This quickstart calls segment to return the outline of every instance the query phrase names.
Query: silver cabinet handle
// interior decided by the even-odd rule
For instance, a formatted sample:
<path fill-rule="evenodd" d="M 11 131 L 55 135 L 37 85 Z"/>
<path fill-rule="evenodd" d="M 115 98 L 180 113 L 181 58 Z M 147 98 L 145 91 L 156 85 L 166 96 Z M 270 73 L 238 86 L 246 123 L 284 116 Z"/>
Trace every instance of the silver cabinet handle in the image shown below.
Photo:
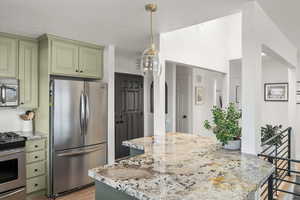
<path fill-rule="evenodd" d="M 86 154 L 90 153 L 103 149 L 99 147 L 97 148 L 96 148 L 88 150 L 83 150 L 75 152 L 71 152 L 58 154 L 59 157 L 73 156 L 85 154 Z"/>
<path fill-rule="evenodd" d="M 82 92 L 80 96 L 80 124 L 81 132 L 83 135 L 85 124 L 84 126 L 85 120 L 85 100 L 83 92 Z"/>
<path fill-rule="evenodd" d="M 2 196 L 0 196 L 0 199 L 5 199 L 12 196 L 22 192 L 26 189 L 23 188 L 21 189 L 16 191 Z"/>
<path fill-rule="evenodd" d="M 89 103 L 89 99 L 88 95 L 85 95 L 85 112 L 86 110 L 85 117 L 85 130 L 87 134 L 88 122 L 89 124 L 90 110 Z"/>

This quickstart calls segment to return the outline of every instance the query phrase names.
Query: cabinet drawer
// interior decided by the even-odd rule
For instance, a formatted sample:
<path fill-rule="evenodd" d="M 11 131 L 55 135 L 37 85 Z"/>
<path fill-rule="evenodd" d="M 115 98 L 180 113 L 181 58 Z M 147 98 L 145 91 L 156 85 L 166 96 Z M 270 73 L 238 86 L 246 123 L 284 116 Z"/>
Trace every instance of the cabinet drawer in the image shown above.
<path fill-rule="evenodd" d="M 26 172 L 27 174 L 26 173 L 27 178 L 30 178 L 42 175 L 46 174 L 45 173 L 45 162 L 40 162 L 36 163 L 30 164 L 26 166 Z"/>
<path fill-rule="evenodd" d="M 26 152 L 36 151 L 39 150 L 43 150 L 45 147 L 45 140 L 29 140 L 31 141 L 27 141 L 26 144 Z"/>
<path fill-rule="evenodd" d="M 45 160 L 45 151 L 41 150 L 42 151 L 38 151 L 27 153 L 26 156 L 26 163 L 31 163 L 33 162 Z"/>
<path fill-rule="evenodd" d="M 30 193 L 44 189 L 45 189 L 46 180 L 45 176 L 38 176 L 40 177 L 33 178 L 26 181 L 26 189 L 27 193 Z"/>

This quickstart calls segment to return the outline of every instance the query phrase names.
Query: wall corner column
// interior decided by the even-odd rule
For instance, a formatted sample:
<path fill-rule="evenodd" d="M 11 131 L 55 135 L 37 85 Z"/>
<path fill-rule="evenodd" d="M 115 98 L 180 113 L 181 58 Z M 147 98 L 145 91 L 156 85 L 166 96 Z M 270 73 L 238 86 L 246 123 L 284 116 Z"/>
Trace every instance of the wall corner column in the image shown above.
<path fill-rule="evenodd" d="M 115 116 L 114 118 L 115 108 L 114 96 L 115 90 L 114 91 L 115 85 L 115 49 L 114 45 L 109 45 L 105 47 L 104 54 L 104 76 L 103 81 L 107 83 L 108 85 L 108 125 L 107 129 L 108 131 L 107 143 L 108 157 L 107 155 L 108 160 L 108 164 L 110 164 L 114 163 L 115 159 Z"/>
<path fill-rule="evenodd" d="M 254 4 L 247 4 L 243 10 L 242 25 L 242 93 L 242 101 L 243 99 L 242 108 L 242 153 L 252 154 L 257 155 L 260 151 L 261 140 L 260 138 L 261 116 L 261 112 L 262 88 L 262 70 L 261 51 L 262 47 L 257 37 L 255 30 Z"/>

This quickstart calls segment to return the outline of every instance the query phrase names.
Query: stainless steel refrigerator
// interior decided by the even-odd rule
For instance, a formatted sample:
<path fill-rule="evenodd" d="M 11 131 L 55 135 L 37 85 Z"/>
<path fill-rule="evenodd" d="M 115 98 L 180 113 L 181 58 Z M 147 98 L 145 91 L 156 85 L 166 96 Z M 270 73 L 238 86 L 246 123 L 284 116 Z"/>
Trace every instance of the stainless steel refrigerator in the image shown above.
<path fill-rule="evenodd" d="M 56 78 L 51 80 L 50 93 L 50 97 L 52 102 L 51 111 L 51 142 L 50 149 L 51 153 L 50 160 L 50 196 L 58 196 L 63 193 L 86 186 L 94 182 L 88 176 L 88 170 L 95 167 L 106 164 L 107 158 L 107 85 L 99 81 L 88 81 L 72 79 L 68 80 L 60 79 Z"/>

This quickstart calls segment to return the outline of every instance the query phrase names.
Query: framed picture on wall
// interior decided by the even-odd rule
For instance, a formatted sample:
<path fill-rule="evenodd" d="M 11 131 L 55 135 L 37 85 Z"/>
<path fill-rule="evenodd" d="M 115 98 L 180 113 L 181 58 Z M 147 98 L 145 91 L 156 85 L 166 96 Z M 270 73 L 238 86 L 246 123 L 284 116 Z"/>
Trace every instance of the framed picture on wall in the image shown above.
<path fill-rule="evenodd" d="M 300 81 L 297 81 L 296 90 L 296 103 L 299 104 L 300 104 Z"/>
<path fill-rule="evenodd" d="M 196 87 L 195 90 L 195 103 L 196 105 L 200 105 L 204 103 L 204 88 L 202 87 Z"/>
<path fill-rule="evenodd" d="M 264 97 L 265 101 L 272 101 L 276 102 L 281 101 L 288 101 L 289 96 L 288 91 L 289 90 L 288 83 L 265 83 L 264 92 Z"/>

